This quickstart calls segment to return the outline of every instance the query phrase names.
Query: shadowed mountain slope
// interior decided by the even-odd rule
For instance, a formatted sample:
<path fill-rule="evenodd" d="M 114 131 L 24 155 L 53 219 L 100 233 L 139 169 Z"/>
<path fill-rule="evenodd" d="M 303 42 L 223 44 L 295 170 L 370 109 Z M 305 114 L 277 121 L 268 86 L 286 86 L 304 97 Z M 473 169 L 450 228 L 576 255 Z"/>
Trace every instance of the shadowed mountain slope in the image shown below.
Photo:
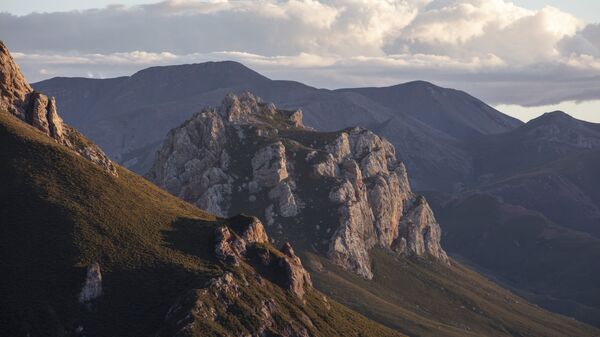
<path fill-rule="evenodd" d="M 523 124 L 521 121 L 503 114 L 477 99 L 464 92 L 452 89 L 442 88 L 424 81 L 416 81 L 389 87 L 371 88 L 339 89 L 340 92 L 351 92 L 358 93 L 372 100 L 389 108 L 394 112 L 407 114 L 432 127 L 458 139 L 466 139 L 474 133 L 487 134 L 495 134 L 509 131 Z"/>

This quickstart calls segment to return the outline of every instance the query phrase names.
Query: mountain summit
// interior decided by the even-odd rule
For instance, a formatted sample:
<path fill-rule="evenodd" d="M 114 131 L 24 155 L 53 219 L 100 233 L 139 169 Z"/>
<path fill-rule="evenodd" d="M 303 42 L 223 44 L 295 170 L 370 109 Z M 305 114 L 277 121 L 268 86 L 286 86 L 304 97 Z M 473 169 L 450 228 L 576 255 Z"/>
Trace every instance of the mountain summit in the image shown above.
<path fill-rule="evenodd" d="M 303 127 L 302 112 L 281 110 L 251 94 L 247 93 L 242 95 L 228 95 L 219 108 L 204 110 L 179 127 L 170 132 L 148 176 L 154 182 L 176 195 L 214 213 L 226 216 L 241 212 L 258 213 L 277 234 L 278 240 L 290 240 L 297 246 L 310 247 L 326 255 L 337 264 L 369 279 L 373 277 L 369 251 L 376 246 L 404 255 L 417 256 L 428 256 L 447 263 L 448 259 L 440 244 L 441 230 L 424 198 L 411 192 L 405 166 L 396 159 L 394 147 L 384 139 L 365 129 L 353 128 L 337 132 L 319 132 Z M 308 223 L 316 224 L 307 228 Z"/>

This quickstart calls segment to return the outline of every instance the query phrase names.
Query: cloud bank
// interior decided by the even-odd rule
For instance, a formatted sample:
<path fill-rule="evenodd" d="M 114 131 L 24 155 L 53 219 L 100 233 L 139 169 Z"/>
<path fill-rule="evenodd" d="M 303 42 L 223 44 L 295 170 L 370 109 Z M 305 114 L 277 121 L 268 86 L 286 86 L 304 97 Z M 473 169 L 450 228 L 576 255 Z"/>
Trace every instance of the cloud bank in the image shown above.
<path fill-rule="evenodd" d="M 547 105 L 563 101 L 600 99 L 600 25 L 587 23 L 557 8 L 546 7 L 536 11 L 524 9 L 504 0 L 310 0 L 211 1 L 172 0 L 154 4 L 129 7 L 115 5 L 100 9 L 51 13 L 35 13 L 23 16 L 0 13 L 0 33 L 31 81 L 59 75 L 105 77 L 124 75 L 149 66 L 229 59 L 239 61 L 271 77 L 300 80 L 321 87 L 340 87 L 396 84 L 408 80 L 421 79 L 466 90 L 493 104 Z"/>

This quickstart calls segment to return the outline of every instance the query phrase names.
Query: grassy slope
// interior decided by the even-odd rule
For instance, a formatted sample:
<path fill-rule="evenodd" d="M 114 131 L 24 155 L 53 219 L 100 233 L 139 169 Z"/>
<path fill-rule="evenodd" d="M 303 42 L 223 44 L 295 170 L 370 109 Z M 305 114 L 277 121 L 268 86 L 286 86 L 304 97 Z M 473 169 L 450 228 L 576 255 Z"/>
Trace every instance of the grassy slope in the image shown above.
<path fill-rule="evenodd" d="M 331 265 L 325 259 L 309 254 L 310 265 L 317 287 L 336 300 L 376 320 L 412 336 L 548 336 L 598 336 L 600 331 L 594 328 L 562 316 L 550 313 L 531 304 L 489 281 L 478 274 L 456 262 L 449 269 L 426 261 L 415 261 L 397 258 L 382 251 L 373 250 L 374 280 L 370 282 Z"/>
<path fill-rule="evenodd" d="M 0 300 L 0 325 L 8 335 L 19 335 L 25 330 L 33 331 L 33 335 L 60 336 L 64 328 L 72 328 L 82 323 L 90 335 L 136 336 L 153 334 L 160 328 L 167 310 L 177 297 L 190 290 L 204 287 L 208 279 L 221 274 L 223 268 L 213 259 L 213 226 L 222 221 L 164 192 L 140 177 L 119 167 L 119 177 L 115 178 L 11 116 L 0 111 L 0 257 Z M 243 298 L 261 299 L 268 295 L 276 299 L 287 318 L 293 319 L 306 314 L 315 325 L 312 332 L 320 336 L 337 336 L 336 326 L 343 327 L 344 334 L 350 336 L 393 336 L 397 334 L 335 303 L 326 311 L 316 292 L 309 294 L 306 306 L 300 304 L 279 288 L 269 283 L 265 289 L 243 288 Z M 93 312 L 89 312 L 76 302 L 85 272 L 85 266 L 97 261 L 102 265 L 104 293 Z M 229 317 L 224 324 L 209 334 L 216 335 L 251 324 L 254 317 Z"/>

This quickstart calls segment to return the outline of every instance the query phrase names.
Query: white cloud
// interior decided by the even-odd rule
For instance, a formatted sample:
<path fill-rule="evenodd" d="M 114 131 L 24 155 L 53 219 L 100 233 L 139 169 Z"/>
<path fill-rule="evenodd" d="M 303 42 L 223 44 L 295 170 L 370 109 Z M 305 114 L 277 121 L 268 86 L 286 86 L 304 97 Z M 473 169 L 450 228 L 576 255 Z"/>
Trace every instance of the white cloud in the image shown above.
<path fill-rule="evenodd" d="M 493 103 L 514 103 L 531 105 L 600 98 L 600 25 L 586 25 L 579 19 L 556 8 L 546 7 L 536 11 L 521 8 L 506 0 L 216 0 L 210 1 L 172 0 L 153 4 L 130 7 L 116 5 L 101 9 L 19 16 L 0 14 L 0 31 L 31 81 L 56 75 L 91 75 L 95 77 L 123 75 L 148 66 L 230 59 L 242 62 L 271 76 L 307 81 L 313 85 L 331 87 L 393 84 L 408 80 L 423 79 L 468 90 Z"/>

